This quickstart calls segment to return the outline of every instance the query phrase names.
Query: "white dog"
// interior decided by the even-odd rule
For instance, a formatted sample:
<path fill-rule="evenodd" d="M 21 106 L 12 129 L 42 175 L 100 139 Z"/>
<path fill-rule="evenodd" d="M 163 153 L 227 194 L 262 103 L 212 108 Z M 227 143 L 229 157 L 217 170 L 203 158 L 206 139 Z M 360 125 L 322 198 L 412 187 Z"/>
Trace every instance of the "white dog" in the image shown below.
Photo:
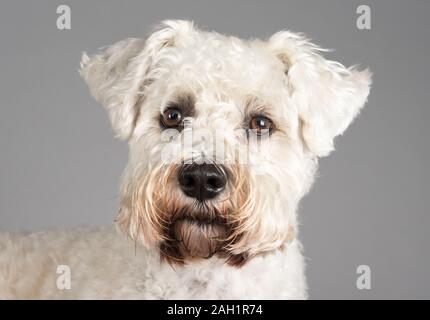
<path fill-rule="evenodd" d="M 116 223 L 122 233 L 110 228 L 49 231 L 26 235 L 0 234 L 0 298 L 132 298 L 155 299 L 302 299 L 307 298 L 304 263 L 297 235 L 297 205 L 312 184 L 319 157 L 326 156 L 334 149 L 333 140 L 345 130 L 366 102 L 371 80 L 369 70 L 359 71 L 322 58 L 322 49 L 308 41 L 304 36 L 286 31 L 277 32 L 266 41 L 242 39 L 199 30 L 188 21 L 167 21 L 146 40 L 128 39 L 115 44 L 100 54 L 92 56 L 83 55 L 80 73 L 96 99 L 105 107 L 116 135 L 129 143 L 129 161 L 122 180 L 120 207 Z"/>

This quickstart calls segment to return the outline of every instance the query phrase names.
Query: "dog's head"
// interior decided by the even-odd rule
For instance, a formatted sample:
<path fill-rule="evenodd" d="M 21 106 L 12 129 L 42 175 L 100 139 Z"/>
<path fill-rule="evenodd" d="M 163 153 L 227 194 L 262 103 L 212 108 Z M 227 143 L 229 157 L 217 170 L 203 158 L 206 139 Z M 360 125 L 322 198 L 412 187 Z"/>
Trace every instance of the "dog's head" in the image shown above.
<path fill-rule="evenodd" d="M 171 262 L 182 262 L 217 255 L 233 265 L 241 265 L 255 255 L 282 247 L 296 236 L 296 205 L 312 184 L 318 158 L 333 150 L 333 140 L 345 130 L 363 106 L 369 93 L 370 71 L 360 71 L 323 58 L 320 49 L 301 35 L 285 31 L 277 32 L 266 41 L 254 40 L 246 41 L 212 32 L 199 31 L 188 21 L 167 21 L 146 40 L 128 39 L 113 45 L 100 54 L 90 57 L 84 54 L 80 72 L 94 96 L 106 109 L 116 134 L 130 145 L 129 162 L 125 171 L 121 191 L 121 203 L 117 224 L 135 240 L 145 245 L 159 248 L 162 257 Z"/>

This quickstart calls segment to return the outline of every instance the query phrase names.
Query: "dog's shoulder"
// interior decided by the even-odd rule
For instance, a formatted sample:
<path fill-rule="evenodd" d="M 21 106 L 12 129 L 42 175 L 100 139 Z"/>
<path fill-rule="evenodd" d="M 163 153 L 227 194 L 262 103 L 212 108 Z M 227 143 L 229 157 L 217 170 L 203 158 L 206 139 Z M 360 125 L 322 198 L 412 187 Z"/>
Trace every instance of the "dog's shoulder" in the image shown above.
<path fill-rule="evenodd" d="M 86 296 L 78 293 L 86 290 L 87 285 L 98 281 L 109 282 L 112 275 L 109 271 L 114 265 L 116 270 L 121 270 L 120 265 L 134 254 L 134 244 L 126 236 L 119 233 L 113 227 L 84 227 L 60 229 L 54 229 L 36 232 L 0 232 L 0 298 L 47 298 L 54 297 L 71 298 L 77 296 Z M 61 277 L 70 273 L 71 289 L 64 289 L 58 288 L 58 282 Z"/>

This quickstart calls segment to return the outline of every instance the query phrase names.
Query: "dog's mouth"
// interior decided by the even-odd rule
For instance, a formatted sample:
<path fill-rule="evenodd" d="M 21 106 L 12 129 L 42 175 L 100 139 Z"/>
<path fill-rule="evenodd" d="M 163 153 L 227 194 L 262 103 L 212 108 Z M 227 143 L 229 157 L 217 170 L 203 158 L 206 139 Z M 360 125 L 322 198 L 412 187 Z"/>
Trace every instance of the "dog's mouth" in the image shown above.
<path fill-rule="evenodd" d="M 219 251 L 228 234 L 227 229 L 224 224 L 216 220 L 210 221 L 191 218 L 176 220 L 172 227 L 172 232 L 174 237 L 178 242 L 180 253 L 184 256 L 204 258 L 209 258 Z"/>
<path fill-rule="evenodd" d="M 230 248 L 236 241 L 240 241 L 242 234 L 234 234 L 236 225 L 227 220 L 228 212 L 220 212 L 213 208 L 209 208 L 209 210 L 196 210 L 192 208 L 184 207 L 171 214 L 172 219 L 165 227 L 165 240 L 160 243 L 160 250 L 161 258 L 170 263 L 184 264 L 186 260 L 190 261 L 196 259 L 208 259 L 215 255 L 220 258 L 225 259 L 228 264 L 238 267 L 242 266 L 250 257 L 247 252 L 237 254 L 230 252 Z"/>

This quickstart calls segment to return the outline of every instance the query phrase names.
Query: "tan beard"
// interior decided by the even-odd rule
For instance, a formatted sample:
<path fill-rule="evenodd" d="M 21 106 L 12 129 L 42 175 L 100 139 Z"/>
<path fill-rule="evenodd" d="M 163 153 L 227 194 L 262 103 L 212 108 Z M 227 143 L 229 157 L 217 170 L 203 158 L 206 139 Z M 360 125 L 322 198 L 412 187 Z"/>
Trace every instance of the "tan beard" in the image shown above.
<path fill-rule="evenodd" d="M 222 223 L 202 221 L 195 219 L 180 219 L 182 220 L 177 220 L 173 226 L 173 234 L 175 238 L 179 243 L 179 249 L 183 257 L 188 257 L 209 258 L 217 253 L 227 236 L 227 229 Z"/>

